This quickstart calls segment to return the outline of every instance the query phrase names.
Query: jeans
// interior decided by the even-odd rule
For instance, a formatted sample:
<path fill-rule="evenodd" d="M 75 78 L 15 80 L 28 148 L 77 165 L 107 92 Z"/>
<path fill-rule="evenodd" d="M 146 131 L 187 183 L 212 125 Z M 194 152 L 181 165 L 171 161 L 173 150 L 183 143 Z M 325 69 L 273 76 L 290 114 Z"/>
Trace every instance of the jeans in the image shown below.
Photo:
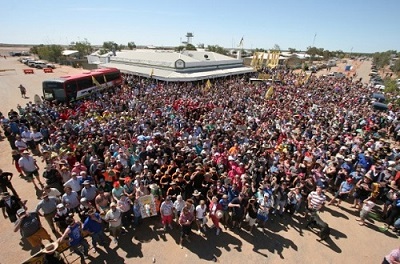
<path fill-rule="evenodd" d="M 103 231 L 100 231 L 96 233 L 92 233 L 91 236 L 92 240 L 92 244 L 94 248 L 98 245 L 96 244 L 99 243 L 101 245 L 103 245 L 105 241 L 105 235 Z"/>
<path fill-rule="evenodd" d="M 82 240 L 77 245 L 71 246 L 72 250 L 77 254 L 81 256 L 86 256 L 88 255 L 88 251 L 89 247 L 88 243 L 83 237 Z"/>

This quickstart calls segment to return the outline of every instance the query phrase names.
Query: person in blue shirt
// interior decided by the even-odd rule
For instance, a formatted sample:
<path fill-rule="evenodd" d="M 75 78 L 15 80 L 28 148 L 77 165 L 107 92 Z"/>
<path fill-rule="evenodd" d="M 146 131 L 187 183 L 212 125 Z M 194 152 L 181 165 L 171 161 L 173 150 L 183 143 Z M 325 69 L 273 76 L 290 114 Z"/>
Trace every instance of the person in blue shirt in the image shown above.
<path fill-rule="evenodd" d="M 353 190 L 355 186 L 352 177 L 348 177 L 345 181 L 342 182 L 339 188 L 334 197 L 328 204 L 329 206 L 337 201 L 337 206 L 339 206 L 342 200 L 344 200 L 348 197 L 349 193 Z M 337 199 L 339 200 L 336 200 Z"/>
<path fill-rule="evenodd" d="M 82 226 L 81 222 L 76 222 L 73 217 L 67 217 L 66 222 L 68 225 L 63 235 L 60 237 L 59 241 L 61 244 L 64 240 L 68 240 L 69 242 L 70 247 L 72 248 L 74 252 L 82 257 L 87 258 L 88 256 L 88 252 L 89 246 L 87 242 L 83 236 L 82 235 L 82 231 L 81 233 Z"/>
<path fill-rule="evenodd" d="M 103 231 L 103 227 L 101 218 L 99 214 L 94 210 L 96 209 L 92 209 L 88 211 L 88 215 L 83 225 L 83 230 L 85 230 L 89 231 L 92 239 L 93 251 L 96 252 L 97 244 L 98 243 L 101 245 L 105 245 L 105 235 Z"/>
<path fill-rule="evenodd" d="M 222 206 L 223 218 L 222 216 L 221 221 L 223 224 L 225 229 L 226 229 L 228 224 L 230 220 L 229 210 L 228 206 L 229 204 L 228 195 L 226 194 L 225 193 L 219 201 L 219 205 L 220 203 Z"/>

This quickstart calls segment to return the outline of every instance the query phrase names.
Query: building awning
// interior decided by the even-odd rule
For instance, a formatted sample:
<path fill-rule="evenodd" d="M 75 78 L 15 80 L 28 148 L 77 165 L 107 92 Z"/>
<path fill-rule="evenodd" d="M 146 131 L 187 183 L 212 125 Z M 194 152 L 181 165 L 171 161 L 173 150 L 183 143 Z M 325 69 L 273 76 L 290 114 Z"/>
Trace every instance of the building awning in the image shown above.
<path fill-rule="evenodd" d="M 110 67 L 117 68 L 124 73 L 128 73 L 140 76 L 149 78 L 151 77 L 158 80 L 172 82 L 198 81 L 203 80 L 223 77 L 248 73 L 254 72 L 254 69 L 250 67 L 238 67 L 226 69 L 219 69 L 207 71 L 193 72 L 178 72 L 167 68 L 163 69 L 148 67 L 139 66 L 114 63 L 105 63 L 98 66 L 99 68 L 103 68 Z"/>

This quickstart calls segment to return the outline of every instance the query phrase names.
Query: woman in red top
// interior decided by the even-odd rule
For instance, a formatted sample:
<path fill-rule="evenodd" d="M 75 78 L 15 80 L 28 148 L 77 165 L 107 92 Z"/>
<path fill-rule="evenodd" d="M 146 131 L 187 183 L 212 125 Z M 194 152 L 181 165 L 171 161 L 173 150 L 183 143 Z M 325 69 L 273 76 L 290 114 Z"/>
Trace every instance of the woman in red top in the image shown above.
<path fill-rule="evenodd" d="M 213 223 L 216 229 L 216 235 L 219 235 L 221 229 L 219 225 L 220 219 L 222 215 L 222 205 L 219 203 L 218 202 L 218 198 L 215 196 L 214 195 L 210 201 L 209 208 L 209 216 Z M 221 215 L 218 214 L 220 214 L 221 212 Z"/>

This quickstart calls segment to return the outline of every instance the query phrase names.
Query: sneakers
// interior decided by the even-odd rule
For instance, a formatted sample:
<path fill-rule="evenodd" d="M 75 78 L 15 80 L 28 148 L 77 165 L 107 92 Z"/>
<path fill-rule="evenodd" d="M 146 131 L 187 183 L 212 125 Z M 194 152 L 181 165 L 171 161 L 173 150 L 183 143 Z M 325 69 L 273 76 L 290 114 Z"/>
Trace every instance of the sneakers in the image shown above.
<path fill-rule="evenodd" d="M 166 226 L 164 226 L 163 229 L 165 232 L 167 230 Z"/>
<path fill-rule="evenodd" d="M 216 233 L 217 237 L 220 233 L 220 228 L 217 228 Z"/>

